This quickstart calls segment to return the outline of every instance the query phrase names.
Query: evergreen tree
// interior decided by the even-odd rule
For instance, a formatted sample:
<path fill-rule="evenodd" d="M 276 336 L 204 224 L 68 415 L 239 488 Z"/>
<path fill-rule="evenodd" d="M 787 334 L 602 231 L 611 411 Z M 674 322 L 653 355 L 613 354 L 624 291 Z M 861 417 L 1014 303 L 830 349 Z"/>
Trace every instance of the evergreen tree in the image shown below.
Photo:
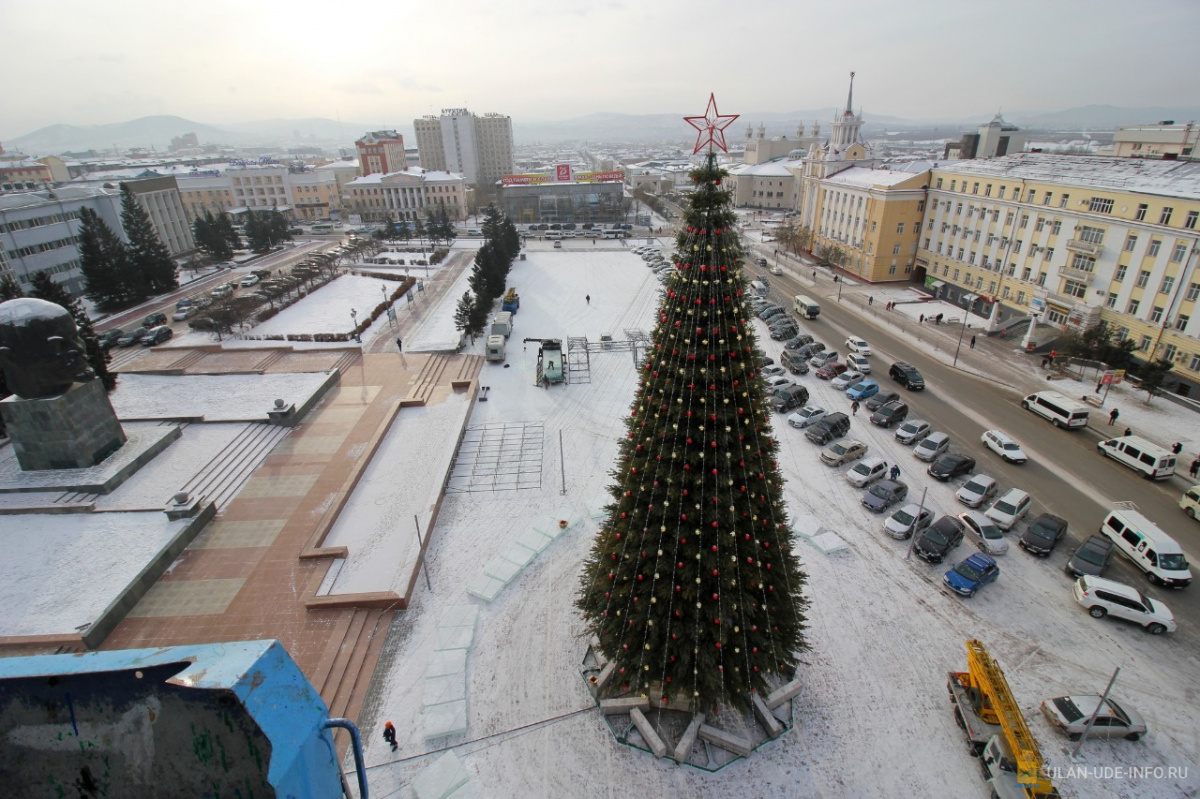
<path fill-rule="evenodd" d="M 242 249 L 242 243 L 239 235 L 229 215 L 222 212 L 217 218 L 218 227 L 222 232 L 231 250 Z"/>
<path fill-rule="evenodd" d="M 121 218 L 124 230 L 129 241 L 128 248 L 130 260 L 135 271 L 140 275 L 145 288 L 145 296 L 164 293 L 178 288 L 177 269 L 168 249 L 159 238 L 145 209 L 141 206 L 131 188 L 122 182 Z"/>
<path fill-rule="evenodd" d="M 722 172 L 712 152 L 693 176 L 696 187 L 677 239 L 677 270 L 667 286 L 614 470 L 608 515 L 585 562 L 576 604 L 585 616 L 586 631 L 598 637 L 603 654 L 618 667 L 611 690 L 650 696 L 656 703 L 677 696 L 703 712 L 726 706 L 748 708 L 753 693 L 771 690 L 768 675 L 791 672 L 805 648 L 805 576 L 793 552 L 767 392 L 756 361 L 760 355 L 745 299 L 747 285 L 729 192 L 721 187 Z"/>
<path fill-rule="evenodd" d="M 269 252 L 271 245 L 270 228 L 263 214 L 250 209 L 246 214 L 245 231 L 249 247 L 252 251 L 259 254 Z"/>
<path fill-rule="evenodd" d="M 84 294 L 103 310 L 122 308 L 140 301 L 146 298 L 145 283 L 135 271 L 127 247 L 108 225 L 90 208 L 82 207 L 80 211 L 81 225 L 79 232 L 80 269 L 84 279 Z"/>
<path fill-rule="evenodd" d="M 228 236 L 227 231 L 218 218 L 214 217 L 210 211 L 206 211 L 204 217 L 197 217 L 193 222 L 193 235 L 198 248 L 216 260 L 223 261 L 232 258 L 233 252 Z"/>
<path fill-rule="evenodd" d="M 103 384 L 106 390 L 110 392 L 116 387 L 117 376 L 107 368 L 112 356 L 101 347 L 89 316 L 78 301 L 63 287 L 52 279 L 50 275 L 42 270 L 31 275 L 31 296 L 57 304 L 71 313 L 85 348 L 85 357 L 96 376 Z"/>
<path fill-rule="evenodd" d="M 474 344 L 475 334 L 471 329 L 471 321 L 474 302 L 471 292 L 467 290 L 460 298 L 456 306 L 454 316 L 455 328 L 461 333 L 465 333 L 471 336 L 472 344 Z"/>
<path fill-rule="evenodd" d="M 1140 380 L 1140 388 L 1147 392 L 1146 404 L 1148 404 L 1161 387 L 1169 373 L 1173 370 L 1174 366 L 1170 360 L 1163 358 L 1141 365 L 1138 372 Z"/>
<path fill-rule="evenodd" d="M 483 334 L 488 322 L 488 317 L 492 307 L 492 301 L 476 293 L 473 299 L 469 320 L 469 324 L 465 331 L 472 337 L 472 343 L 476 337 Z"/>

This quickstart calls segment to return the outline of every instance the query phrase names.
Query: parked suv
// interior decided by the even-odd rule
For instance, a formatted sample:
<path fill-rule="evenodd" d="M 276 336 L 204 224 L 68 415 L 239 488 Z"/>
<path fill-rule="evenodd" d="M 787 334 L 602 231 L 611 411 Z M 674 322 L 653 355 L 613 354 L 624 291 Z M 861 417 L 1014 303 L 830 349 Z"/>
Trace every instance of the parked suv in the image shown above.
<path fill-rule="evenodd" d="M 1177 626 L 1172 613 L 1165 605 L 1142 594 L 1132 587 L 1100 577 L 1082 576 L 1077 579 L 1073 591 L 1076 601 L 1088 610 L 1093 617 L 1098 619 L 1108 615 L 1141 624 L 1151 634 L 1155 635 L 1175 630 Z"/>
<path fill-rule="evenodd" d="M 826 415 L 823 419 L 807 429 L 805 436 L 814 444 L 823 445 L 848 433 L 850 429 L 850 419 L 846 414 L 838 412 Z"/>
<path fill-rule="evenodd" d="M 907 405 L 900 401 L 896 400 L 888 403 L 882 406 L 871 415 L 870 420 L 873 424 L 887 428 L 891 427 L 902 422 L 906 419 L 909 409 Z"/>
<path fill-rule="evenodd" d="M 1059 540 L 1063 538 L 1067 532 L 1068 524 L 1065 519 L 1048 513 L 1043 513 L 1034 519 L 1018 541 L 1018 545 L 1032 554 L 1045 557 L 1049 555 Z"/>
<path fill-rule="evenodd" d="M 886 403 L 900 400 L 900 396 L 897 392 L 891 391 L 883 391 L 881 390 L 866 401 L 865 405 L 868 411 L 873 413 Z"/>
<path fill-rule="evenodd" d="M 1064 572 L 1073 578 L 1077 578 L 1085 575 L 1098 576 L 1102 574 L 1111 559 L 1114 547 L 1111 541 L 1100 535 L 1092 535 L 1077 548 L 1064 567 Z"/>
<path fill-rule="evenodd" d="M 147 315 L 142 322 L 142 326 L 148 329 L 161 325 L 167 324 L 168 320 L 165 313 L 160 312 Z"/>
<path fill-rule="evenodd" d="M 922 390 L 925 388 L 925 383 L 923 378 L 917 369 L 911 365 L 903 362 L 897 362 L 892 364 L 889 370 L 889 376 L 911 391 Z"/>
<path fill-rule="evenodd" d="M 807 387 L 794 385 L 786 388 L 771 398 L 772 407 L 776 412 L 785 413 L 802 406 L 809 400 L 809 393 Z"/>
<path fill-rule="evenodd" d="M 793 374 L 801 375 L 809 373 L 810 368 L 805 357 L 792 350 L 785 349 L 780 357 L 780 364 Z"/>
<path fill-rule="evenodd" d="M 913 549 L 919 557 L 931 563 L 941 563 L 949 552 L 961 542 L 964 536 L 963 524 L 955 517 L 951 516 L 942 516 L 918 536 Z"/>

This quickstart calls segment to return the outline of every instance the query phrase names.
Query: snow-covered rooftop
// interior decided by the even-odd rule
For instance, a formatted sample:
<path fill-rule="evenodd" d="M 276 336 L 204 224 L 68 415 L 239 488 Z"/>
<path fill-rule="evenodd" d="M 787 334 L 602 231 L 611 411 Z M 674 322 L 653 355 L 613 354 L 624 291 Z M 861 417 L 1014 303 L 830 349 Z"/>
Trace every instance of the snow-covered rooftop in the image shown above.
<path fill-rule="evenodd" d="M 405 176 L 422 178 L 426 182 L 458 182 L 464 180 L 463 176 L 458 174 L 444 171 L 427 170 L 419 167 L 411 167 L 407 169 L 389 173 L 375 173 L 357 178 L 346 185 L 353 186 L 373 185 L 381 183 L 384 179 L 399 176 Z"/>
<path fill-rule="evenodd" d="M 911 179 L 921 173 L 892 169 L 874 169 L 863 167 L 852 167 L 825 179 L 825 183 L 839 184 L 859 188 L 883 187 L 892 186 Z"/>
<path fill-rule="evenodd" d="M 1019 180 L 1033 180 L 1085 186 L 1101 190 L 1124 191 L 1190 199 L 1200 199 L 1200 162 L 1035 153 L 1020 153 L 996 158 L 964 160 L 938 167 L 945 174 L 981 176 Z"/>
<path fill-rule="evenodd" d="M 766 177 L 789 177 L 793 174 L 792 170 L 802 166 L 802 160 L 788 160 L 778 159 L 763 163 L 751 165 L 745 164 L 730 168 L 729 172 L 734 175 L 741 176 Z"/>

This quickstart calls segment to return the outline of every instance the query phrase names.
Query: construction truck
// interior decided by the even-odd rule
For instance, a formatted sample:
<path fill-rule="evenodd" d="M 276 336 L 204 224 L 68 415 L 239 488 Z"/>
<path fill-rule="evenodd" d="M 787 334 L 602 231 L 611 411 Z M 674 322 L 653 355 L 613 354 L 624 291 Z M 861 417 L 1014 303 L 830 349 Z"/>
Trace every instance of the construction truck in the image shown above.
<path fill-rule="evenodd" d="M 519 295 L 514 288 L 509 288 L 502 301 L 502 311 L 506 312 L 510 312 L 515 315 L 519 308 L 520 302 Z"/>
<path fill-rule="evenodd" d="M 1011 692 L 1003 673 L 979 640 L 968 640 L 966 644 L 968 656 L 968 672 L 948 672 L 948 690 L 953 704 L 956 722 L 966 732 L 969 748 L 973 756 L 980 757 L 985 780 L 999 799 L 1058 799 L 1060 795 L 1045 773 L 1044 762 L 1037 745 Z"/>
<path fill-rule="evenodd" d="M 538 359 L 535 376 L 535 385 L 547 388 L 552 384 L 564 382 L 565 374 L 564 356 L 561 340 L 557 339 L 526 338 L 523 342 L 535 342 L 539 344 Z"/>

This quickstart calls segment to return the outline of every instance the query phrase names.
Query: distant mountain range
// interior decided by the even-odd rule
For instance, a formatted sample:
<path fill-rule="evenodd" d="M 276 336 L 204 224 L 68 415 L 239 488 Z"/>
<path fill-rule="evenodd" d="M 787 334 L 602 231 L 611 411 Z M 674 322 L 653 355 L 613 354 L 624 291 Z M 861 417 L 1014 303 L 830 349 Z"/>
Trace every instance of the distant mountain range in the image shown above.
<path fill-rule="evenodd" d="M 122 151 L 136 147 L 166 153 L 172 138 L 195 132 L 202 145 L 277 148 L 318 147 L 328 150 L 353 147 L 353 142 L 367 131 L 396 128 L 415 146 L 411 123 L 404 125 L 339 121 L 322 118 L 280 119 L 216 126 L 173 116 L 152 116 L 121 123 L 91 126 L 53 125 L 4 142 L 6 150 L 22 152 L 34 156 L 84 151 Z M 678 113 L 637 115 L 601 112 L 572 119 L 551 121 L 513 119 L 514 137 L 517 144 L 558 143 L 573 141 L 644 143 L 678 142 L 690 139 Z M 1027 114 L 1017 111 L 1004 113 L 1005 119 L 1031 131 L 1072 131 L 1111 130 L 1119 125 L 1149 124 L 1171 119 L 1179 123 L 1200 119 L 1200 108 L 1126 108 L 1108 105 L 1091 105 L 1049 113 Z M 726 134 L 731 144 L 740 141 L 747 126 L 764 125 L 768 136 L 795 135 L 797 124 L 804 122 L 806 132 L 814 122 L 820 122 L 822 132 L 828 134 L 835 109 L 825 108 L 788 112 L 745 113 Z M 990 121 L 992 114 L 960 119 L 916 120 L 867 113 L 864 120 L 867 133 L 935 128 L 951 137 Z"/>

